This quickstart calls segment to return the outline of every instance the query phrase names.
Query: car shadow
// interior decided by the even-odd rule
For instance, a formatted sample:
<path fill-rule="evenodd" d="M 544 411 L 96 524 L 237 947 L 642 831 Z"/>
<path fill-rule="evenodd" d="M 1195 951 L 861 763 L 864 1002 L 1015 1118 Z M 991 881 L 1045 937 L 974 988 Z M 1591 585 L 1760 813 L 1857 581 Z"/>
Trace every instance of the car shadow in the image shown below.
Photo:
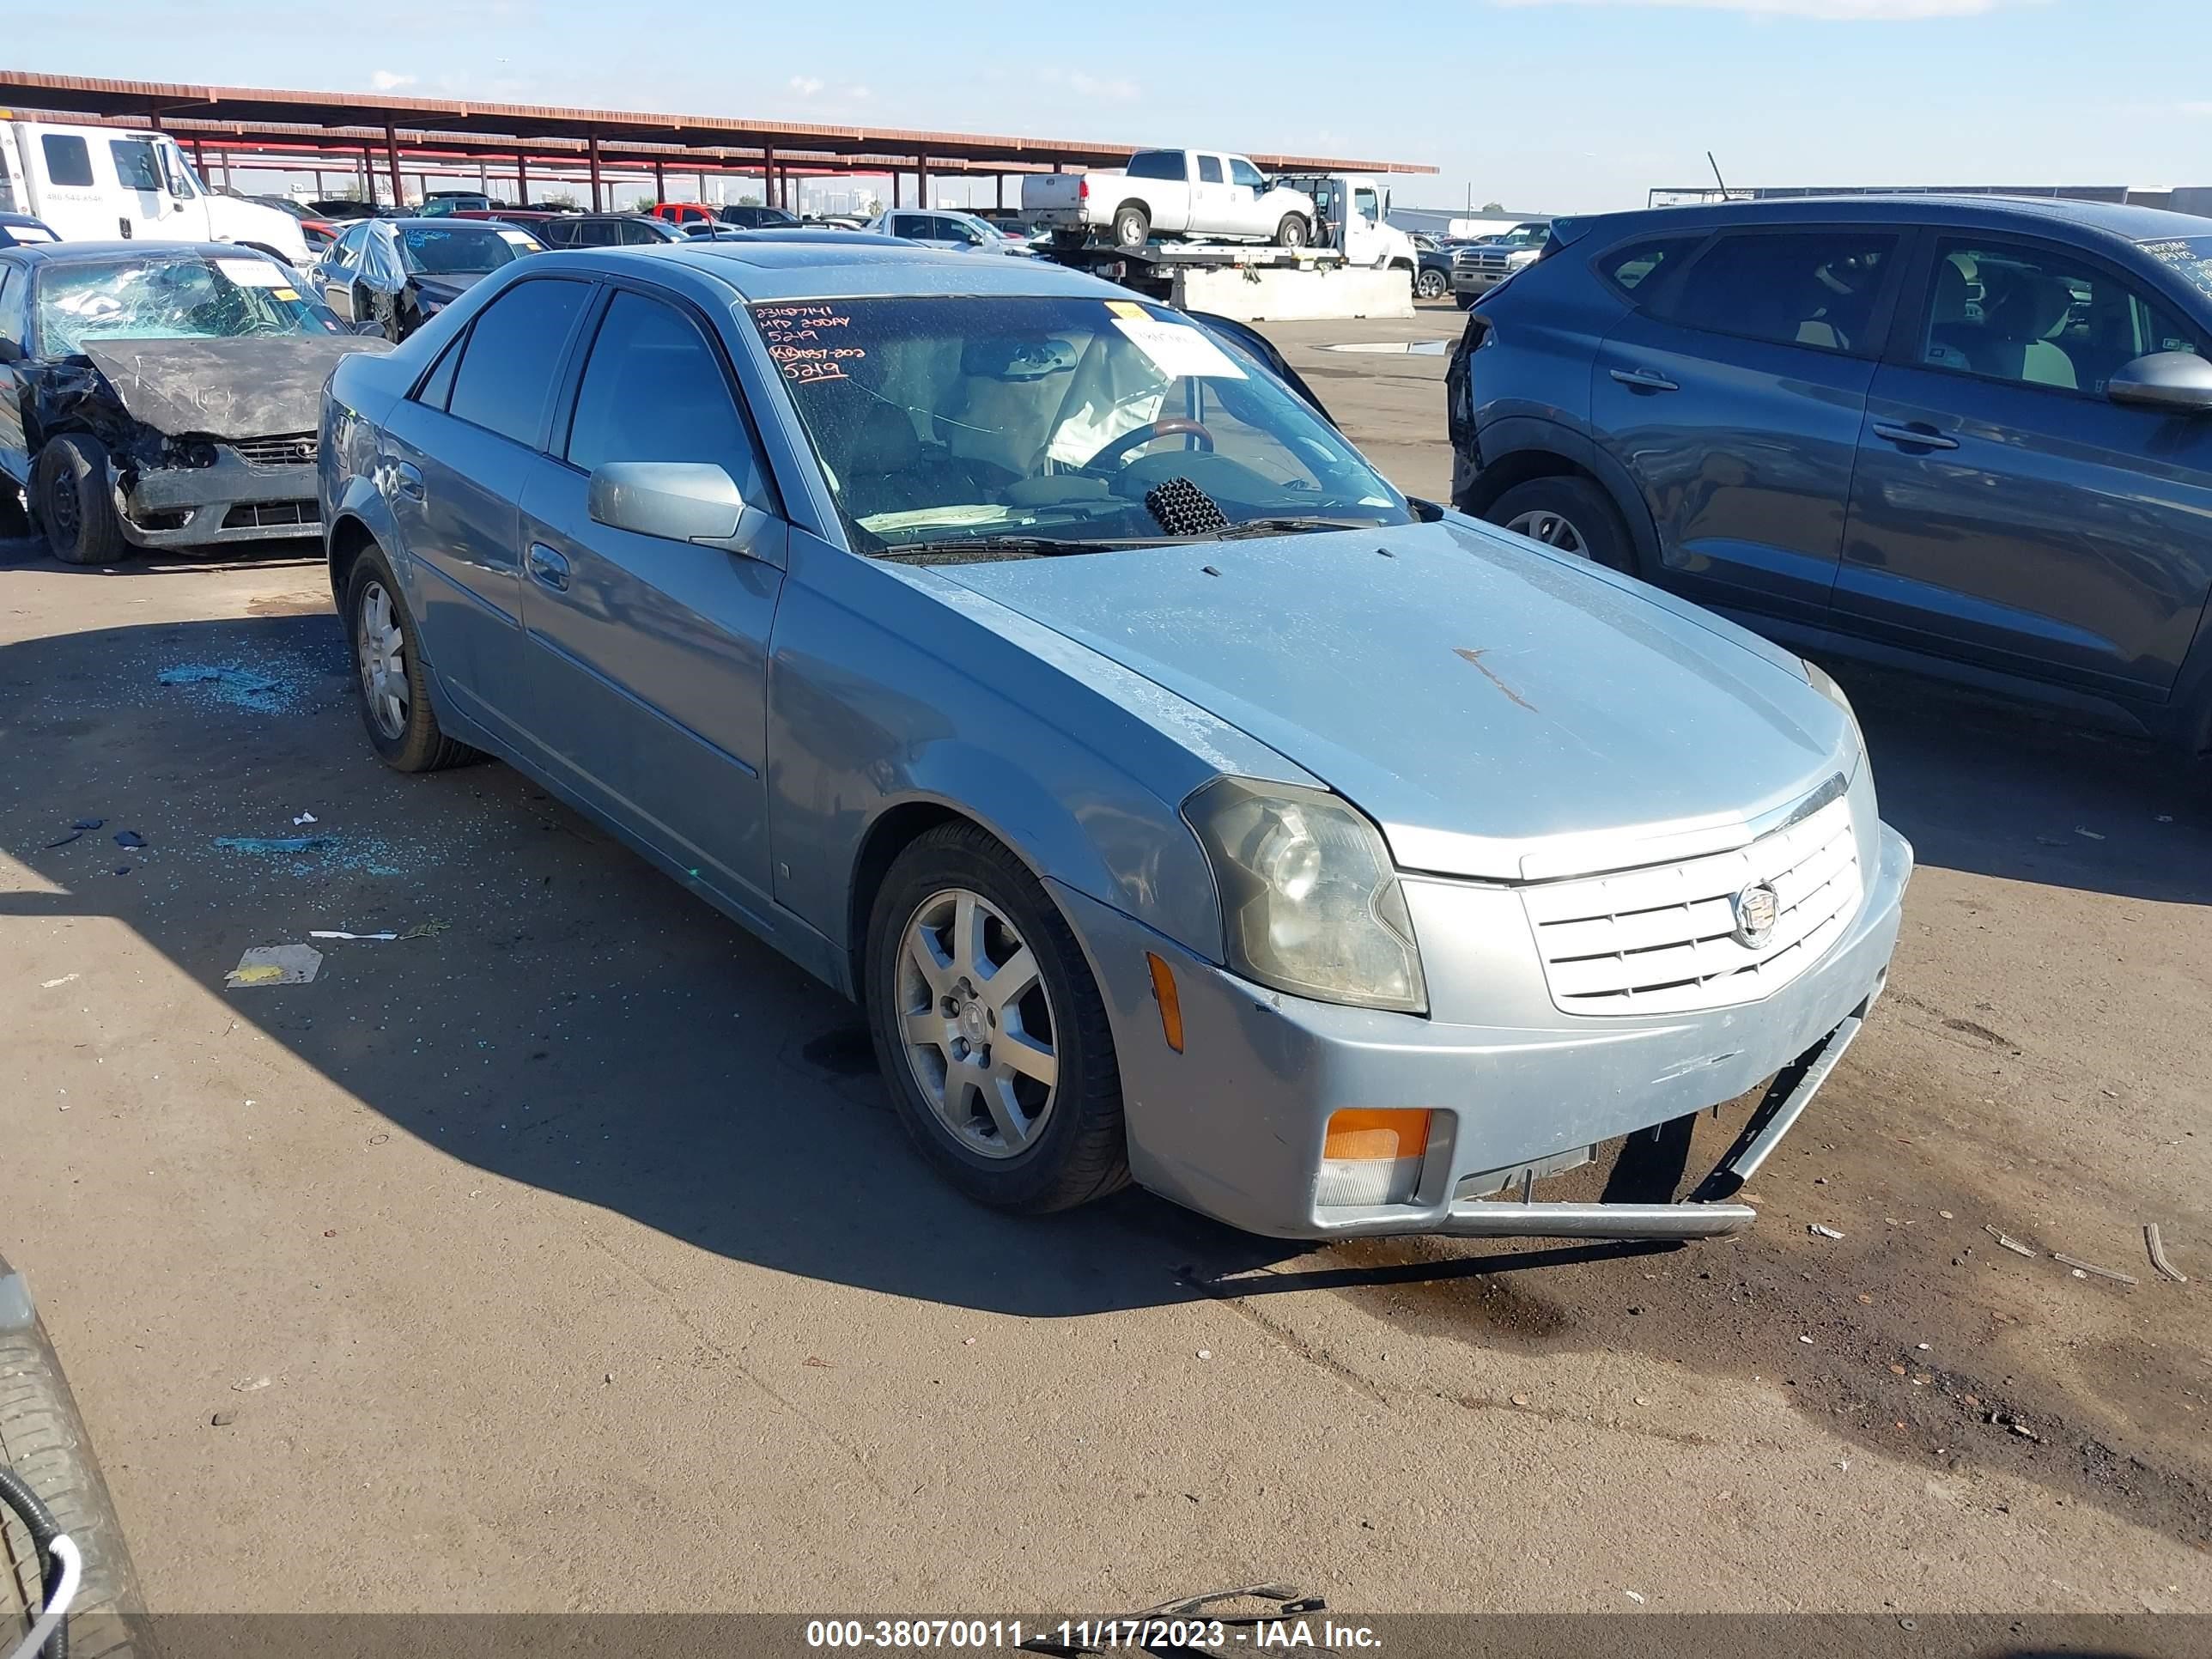
<path fill-rule="evenodd" d="M 59 572 L 102 577 L 161 575 L 182 571 L 216 571 L 245 569 L 292 563 L 322 567 L 325 559 L 319 538 L 276 538 L 264 541 L 187 550 L 132 549 L 125 557 L 110 564 L 74 565 L 55 558 L 44 535 L 0 536 L 0 568 L 36 564 Z M 319 568 L 314 580 L 319 586 L 323 580 Z"/>
<path fill-rule="evenodd" d="M 1974 694 L 1905 674 L 1827 661 L 1852 698 L 1866 738 L 1883 816 L 1911 841 L 1920 864 L 2021 881 L 2167 902 L 2212 904 L 2212 766 L 2135 739 L 2072 724 L 2062 716 Z"/>
<path fill-rule="evenodd" d="M 999 1215 L 969 1204 L 930 1175 L 893 1115 L 854 1009 L 508 768 L 494 763 L 404 778 L 376 763 L 362 734 L 337 620 L 326 611 L 63 633 L 0 647 L 0 674 L 21 764 L 0 806 L 0 849 L 20 866 L 0 915 L 52 921 L 110 917 L 133 929 L 240 1024 L 252 1024 L 336 1086 L 315 1097 L 337 1110 L 349 1095 L 389 1126 L 481 1170 L 624 1216 L 704 1250 L 793 1274 L 961 1307 L 1053 1318 L 1218 1297 L 1498 1274 L 1635 1255 L 1644 1246 L 1501 1248 L 1434 1262 L 1345 1246 L 1318 1262 L 1304 1246 L 1237 1233 L 1139 1192 L 1042 1220 Z M 1943 856 L 1946 827 L 2033 784 L 2015 746 L 1958 741 L 1952 754 L 1907 746 L 1873 714 L 1888 801 L 1930 856 Z M 308 986 L 225 990 L 224 977 L 248 947 L 308 942 L 313 929 L 405 934 L 391 941 L 315 941 L 322 967 Z M 290 849 L 218 845 L 253 837 L 310 841 Z M 1920 799 L 1899 777 L 1941 779 L 1944 791 Z M 1950 830 L 1965 847 L 1984 846 L 1971 828 Z M 2116 824 L 2113 795 L 2093 793 Z"/>

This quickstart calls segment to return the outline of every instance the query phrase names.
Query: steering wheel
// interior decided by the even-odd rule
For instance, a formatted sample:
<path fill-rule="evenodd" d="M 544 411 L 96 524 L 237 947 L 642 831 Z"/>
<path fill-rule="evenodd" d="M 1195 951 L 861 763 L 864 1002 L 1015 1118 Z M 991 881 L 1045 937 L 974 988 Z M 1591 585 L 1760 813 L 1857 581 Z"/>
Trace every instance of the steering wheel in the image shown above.
<path fill-rule="evenodd" d="M 1200 440 L 1202 451 L 1210 454 L 1216 448 L 1212 433 L 1201 423 L 1189 418 L 1176 417 L 1159 420 L 1135 428 L 1108 442 L 1083 464 L 1082 471 L 1099 470 L 1114 464 L 1126 465 L 1135 451 L 1157 440 L 1175 435 L 1191 435 Z"/>

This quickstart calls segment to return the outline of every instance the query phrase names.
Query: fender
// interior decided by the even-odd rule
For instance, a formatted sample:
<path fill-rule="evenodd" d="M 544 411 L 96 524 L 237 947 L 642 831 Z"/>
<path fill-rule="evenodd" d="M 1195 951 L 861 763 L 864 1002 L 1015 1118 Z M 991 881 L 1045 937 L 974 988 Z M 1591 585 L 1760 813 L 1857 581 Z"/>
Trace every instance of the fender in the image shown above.
<path fill-rule="evenodd" d="M 1480 425 L 1476 440 L 1480 462 L 1480 475 L 1486 491 L 1492 477 L 1504 480 L 1501 489 L 1525 478 L 1576 471 L 1592 477 L 1605 488 L 1631 533 L 1639 573 L 1653 580 L 1663 568 L 1662 542 L 1647 501 L 1627 467 L 1589 434 L 1560 422 L 1534 416 L 1509 416 Z"/>

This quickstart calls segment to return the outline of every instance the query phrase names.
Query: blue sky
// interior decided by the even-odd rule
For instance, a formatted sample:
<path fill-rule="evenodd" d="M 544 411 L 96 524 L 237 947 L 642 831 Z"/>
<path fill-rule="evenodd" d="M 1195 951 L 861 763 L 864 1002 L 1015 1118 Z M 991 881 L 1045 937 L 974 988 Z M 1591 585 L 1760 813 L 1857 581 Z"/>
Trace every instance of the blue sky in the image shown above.
<path fill-rule="evenodd" d="M 25 69 L 121 77 L 367 90 L 374 85 L 492 99 L 1269 150 L 1296 149 L 1437 163 L 1442 175 L 1396 186 L 1405 206 L 1501 199 L 1511 207 L 1560 211 L 1638 204 L 1649 185 L 1704 182 L 1710 147 L 1732 183 L 2212 183 L 2212 4 L 2206 0 L 1451 0 L 1424 5 L 1128 0 L 1112 7 L 844 0 L 817 11 L 672 0 L 388 0 L 363 8 L 272 7 L 264 0 L 101 0 L 97 31 L 75 6 L 21 9 L 7 27 L 6 61 Z"/>

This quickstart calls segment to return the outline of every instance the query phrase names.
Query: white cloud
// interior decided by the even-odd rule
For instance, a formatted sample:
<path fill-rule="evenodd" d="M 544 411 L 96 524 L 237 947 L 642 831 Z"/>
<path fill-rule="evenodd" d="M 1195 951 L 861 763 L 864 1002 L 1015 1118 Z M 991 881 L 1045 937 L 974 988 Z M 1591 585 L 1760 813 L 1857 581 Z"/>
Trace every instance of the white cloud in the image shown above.
<path fill-rule="evenodd" d="M 811 97 L 823 89 L 825 82 L 818 77 L 793 76 L 788 83 L 791 88 L 801 97 Z"/>
<path fill-rule="evenodd" d="M 867 85 L 853 85 L 845 88 L 843 95 L 847 99 L 853 101 L 866 101 L 872 97 L 872 90 Z"/>
<path fill-rule="evenodd" d="M 1490 0 L 1495 6 L 1517 8 L 1565 4 L 1629 6 L 1729 11 L 1761 18 L 1789 17 L 1839 21 L 1911 21 L 1986 15 L 2007 5 L 2044 3 L 2040 0 Z"/>
<path fill-rule="evenodd" d="M 416 76 L 385 70 L 377 70 L 370 76 L 370 86 L 374 90 L 388 92 L 416 82 Z"/>
<path fill-rule="evenodd" d="M 1067 83 L 1072 90 L 1084 96 L 1116 102 L 1135 101 L 1142 96 L 1142 88 L 1132 81 L 1121 78 L 1099 78 L 1081 71 L 1074 71 L 1068 76 Z"/>

